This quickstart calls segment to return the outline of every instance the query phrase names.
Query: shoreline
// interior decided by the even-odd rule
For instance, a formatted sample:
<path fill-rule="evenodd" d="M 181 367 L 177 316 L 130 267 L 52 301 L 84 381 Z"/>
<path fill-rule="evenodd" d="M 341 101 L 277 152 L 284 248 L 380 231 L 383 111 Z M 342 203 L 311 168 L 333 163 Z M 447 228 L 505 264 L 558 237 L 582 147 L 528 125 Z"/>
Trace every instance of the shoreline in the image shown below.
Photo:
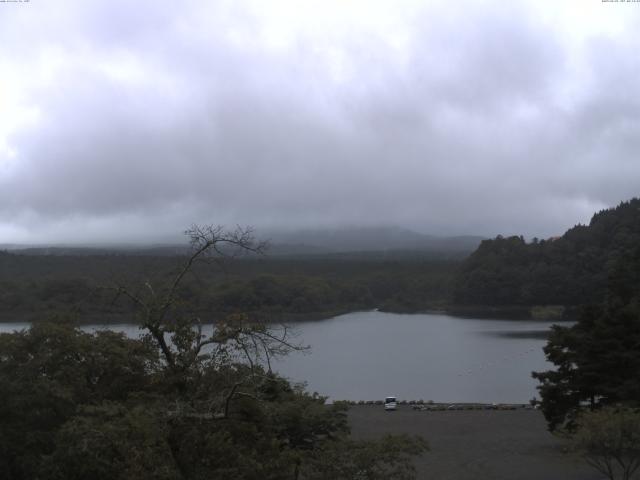
<path fill-rule="evenodd" d="M 443 308 L 406 310 L 402 309 L 383 309 L 379 308 L 363 309 L 338 309 L 327 311 L 303 313 L 285 312 L 242 312 L 255 317 L 268 324 L 289 323 L 296 323 L 328 320 L 343 315 L 360 312 L 378 312 L 402 315 L 427 314 L 444 315 L 459 318 L 473 318 L 481 320 L 534 321 L 539 321 L 543 322 L 554 321 L 561 323 L 575 321 L 575 313 L 578 307 L 540 306 L 517 307 L 509 306 L 457 306 L 453 305 Z M 80 325 L 92 325 L 96 324 L 111 325 L 137 323 L 134 321 L 135 313 L 130 312 L 114 313 L 97 313 L 59 312 L 60 319 L 68 316 L 69 320 Z M 51 320 L 52 318 L 37 312 L 0 312 L 0 323 L 30 323 Z M 213 315 L 202 324 L 213 323 L 218 319 L 234 312 L 227 312 L 222 314 Z M 553 312 L 550 315 L 544 312 Z"/>
<path fill-rule="evenodd" d="M 517 403 L 503 402 L 497 403 L 475 402 L 449 402 L 426 400 L 428 401 L 421 400 L 397 400 L 398 407 L 402 407 L 416 411 L 432 412 L 433 411 L 453 411 L 476 410 L 536 410 L 537 408 L 530 403 L 519 402 Z M 381 400 L 331 400 L 335 404 L 345 404 L 350 407 L 383 407 L 385 403 Z"/>

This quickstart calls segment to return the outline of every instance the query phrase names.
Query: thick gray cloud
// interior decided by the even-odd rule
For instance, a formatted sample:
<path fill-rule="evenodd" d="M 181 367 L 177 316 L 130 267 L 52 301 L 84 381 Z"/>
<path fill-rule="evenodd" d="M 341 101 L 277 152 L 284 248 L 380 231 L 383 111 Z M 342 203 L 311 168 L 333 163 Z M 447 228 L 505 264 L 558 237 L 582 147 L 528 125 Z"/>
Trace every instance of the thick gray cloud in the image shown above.
<path fill-rule="evenodd" d="M 0 205 L 0 243 L 84 240 L 164 240 L 193 222 L 244 223 L 267 227 L 318 227 L 338 225 L 399 225 L 430 233 L 519 234 L 545 236 L 560 233 L 598 210 L 640 193 L 640 113 L 639 4 L 621 6 L 626 12 L 613 12 L 614 4 L 591 5 L 610 29 L 559 23 L 564 17 L 545 16 L 537 2 L 506 5 L 502 2 L 420 4 L 416 2 L 369 10 L 366 3 L 345 14 L 341 3 L 310 3 L 309 13 L 297 3 L 276 2 L 281 12 L 261 11 L 259 2 L 111 2 L 0 4 L 0 86 Z"/>

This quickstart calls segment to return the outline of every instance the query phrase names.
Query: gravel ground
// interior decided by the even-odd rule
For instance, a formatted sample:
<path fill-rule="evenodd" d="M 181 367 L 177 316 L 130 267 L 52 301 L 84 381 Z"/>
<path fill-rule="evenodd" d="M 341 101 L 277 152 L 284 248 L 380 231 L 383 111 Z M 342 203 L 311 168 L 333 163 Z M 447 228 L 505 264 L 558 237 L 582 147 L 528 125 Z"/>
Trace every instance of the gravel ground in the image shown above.
<path fill-rule="evenodd" d="M 400 406 L 396 412 L 385 412 L 382 406 L 352 406 L 348 412 L 354 438 L 374 438 L 387 433 L 397 434 L 402 433 L 422 435 L 430 444 L 430 451 L 416 461 L 418 479 L 453 480 L 601 480 L 602 476 L 573 454 L 565 453 L 563 442 L 548 433 L 542 413 L 534 410 L 491 411 L 440 411 L 434 412 L 416 411 L 407 406 Z"/>

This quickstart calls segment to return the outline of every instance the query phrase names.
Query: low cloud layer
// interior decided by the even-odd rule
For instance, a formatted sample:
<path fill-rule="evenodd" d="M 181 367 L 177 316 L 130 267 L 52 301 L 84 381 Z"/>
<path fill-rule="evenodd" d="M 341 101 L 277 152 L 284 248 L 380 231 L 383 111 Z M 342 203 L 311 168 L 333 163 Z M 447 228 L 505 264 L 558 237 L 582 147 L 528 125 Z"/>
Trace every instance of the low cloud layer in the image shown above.
<path fill-rule="evenodd" d="M 0 179 L 0 243 L 20 242 L 119 241 L 167 240 L 193 222 L 254 225 L 266 228 L 316 228 L 345 225 L 397 225 L 432 234 L 522 234 L 541 237 L 561 233 L 577 222 L 587 222 L 594 211 L 640 194 L 640 56 L 640 4 L 614 4 L 591 0 L 567 3 L 563 11 L 551 12 L 540 2 L 399 3 L 274 1 L 268 10 L 263 2 L 116 2 L 0 3 Z"/>

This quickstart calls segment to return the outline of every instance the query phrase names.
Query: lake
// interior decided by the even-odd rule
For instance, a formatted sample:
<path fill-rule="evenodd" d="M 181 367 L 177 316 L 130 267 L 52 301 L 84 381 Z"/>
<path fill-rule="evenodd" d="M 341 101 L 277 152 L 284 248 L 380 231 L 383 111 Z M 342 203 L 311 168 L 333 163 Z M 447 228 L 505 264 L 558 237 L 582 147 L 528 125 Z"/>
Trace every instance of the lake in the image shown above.
<path fill-rule="evenodd" d="M 542 348 L 545 344 L 544 334 L 554 322 L 497 320 L 460 318 L 441 314 L 398 314 L 370 311 L 351 313 L 320 321 L 300 322 L 294 325 L 298 342 L 312 347 L 307 353 L 296 352 L 274 363 L 274 369 L 294 381 L 307 381 L 309 391 L 316 391 L 335 400 L 375 400 L 392 395 L 409 400 L 425 399 L 440 402 L 527 403 L 537 392 L 530 371 L 550 369 L 551 365 L 546 362 Z M 140 333 L 136 325 L 127 324 L 108 327 L 134 337 Z M 28 327 L 26 323 L 0 323 L 0 332 Z M 103 327 L 87 326 L 89 330 Z"/>

